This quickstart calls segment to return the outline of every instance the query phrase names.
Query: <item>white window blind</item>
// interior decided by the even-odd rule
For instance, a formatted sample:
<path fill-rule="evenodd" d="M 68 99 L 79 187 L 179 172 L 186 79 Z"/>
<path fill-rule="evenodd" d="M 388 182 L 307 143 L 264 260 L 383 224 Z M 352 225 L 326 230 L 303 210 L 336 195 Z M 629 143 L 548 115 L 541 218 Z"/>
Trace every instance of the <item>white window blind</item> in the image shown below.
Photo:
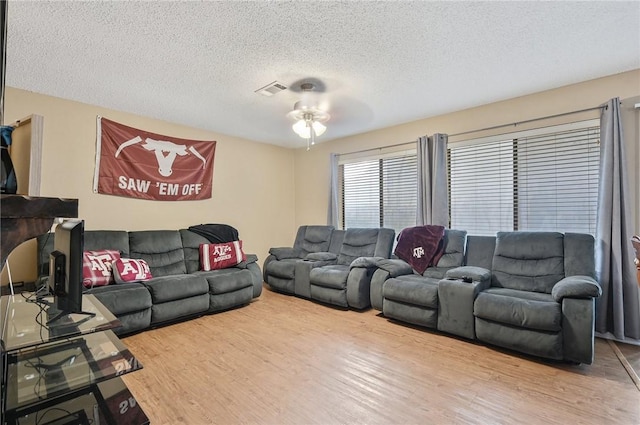
<path fill-rule="evenodd" d="M 343 172 L 343 228 L 354 227 L 380 227 L 380 192 L 381 182 L 379 160 L 361 161 L 360 162 L 345 164 L 340 167 Z"/>
<path fill-rule="evenodd" d="M 594 120 L 512 134 L 508 139 L 483 140 L 478 143 L 469 141 L 450 146 L 448 151 L 451 227 L 467 230 L 470 234 L 493 235 L 498 231 L 523 230 L 575 232 L 595 234 L 597 203 L 599 156 L 599 123 Z"/>
<path fill-rule="evenodd" d="M 344 163 L 339 166 L 341 189 L 343 228 L 362 227 L 385 227 L 395 229 L 396 233 L 406 227 L 415 226 L 416 222 L 417 194 L 417 161 L 415 153 L 404 153 L 396 156 L 385 155 L 384 157 Z"/>

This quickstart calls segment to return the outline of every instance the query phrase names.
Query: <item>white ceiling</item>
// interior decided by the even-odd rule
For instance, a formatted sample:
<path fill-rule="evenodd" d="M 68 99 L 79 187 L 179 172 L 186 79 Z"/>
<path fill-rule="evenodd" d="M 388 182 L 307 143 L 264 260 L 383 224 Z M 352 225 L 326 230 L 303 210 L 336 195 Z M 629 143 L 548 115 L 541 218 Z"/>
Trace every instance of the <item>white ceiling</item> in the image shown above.
<path fill-rule="evenodd" d="M 285 115 L 300 98 L 299 84 L 312 78 L 324 90 L 319 96 L 331 115 L 327 131 L 317 142 L 325 141 L 600 77 L 640 68 L 640 2 L 333 2 L 323 1 L 269 2 L 9 2 L 6 84 L 13 87 L 156 118 L 247 139 L 289 147 L 304 146 Z M 275 80 L 291 88 L 270 97 L 260 96 L 253 91 Z"/>

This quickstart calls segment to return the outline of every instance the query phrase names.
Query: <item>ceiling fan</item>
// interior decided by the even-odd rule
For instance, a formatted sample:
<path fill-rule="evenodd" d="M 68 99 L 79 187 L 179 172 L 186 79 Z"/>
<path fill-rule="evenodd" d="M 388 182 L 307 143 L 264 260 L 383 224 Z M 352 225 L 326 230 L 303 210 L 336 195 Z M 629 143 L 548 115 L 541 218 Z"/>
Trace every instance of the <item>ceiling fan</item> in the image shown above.
<path fill-rule="evenodd" d="M 301 100 L 294 104 L 294 109 L 287 114 L 287 117 L 295 121 L 292 128 L 299 136 L 307 140 L 307 150 L 309 150 L 311 145 L 315 144 L 315 138 L 321 136 L 326 130 L 324 123 L 330 119 L 330 115 L 323 109 L 318 104 L 311 95 L 315 88 L 315 84 L 308 82 L 300 84 L 300 88 L 303 95 Z"/>

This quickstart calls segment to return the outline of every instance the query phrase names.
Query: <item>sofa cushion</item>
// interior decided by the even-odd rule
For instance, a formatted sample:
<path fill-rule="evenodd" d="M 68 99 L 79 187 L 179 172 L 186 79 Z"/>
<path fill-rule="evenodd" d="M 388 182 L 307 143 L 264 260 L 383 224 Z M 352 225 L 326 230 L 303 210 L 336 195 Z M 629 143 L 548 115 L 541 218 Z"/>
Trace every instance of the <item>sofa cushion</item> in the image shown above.
<path fill-rule="evenodd" d="M 94 288 L 86 291 L 86 293 L 95 295 L 98 300 L 112 313 L 117 316 L 127 313 L 135 312 L 152 308 L 152 303 L 151 296 L 148 289 L 143 285 L 139 283 L 126 283 L 119 285 L 112 285 Z"/>
<path fill-rule="evenodd" d="M 554 301 L 550 294 L 525 291 L 503 288 L 490 288 L 478 294 L 474 304 L 474 315 L 479 318 L 522 328 L 556 332 L 560 332 L 562 323 L 561 304 Z"/>
<path fill-rule="evenodd" d="M 142 259 L 147 262 L 154 277 L 186 274 L 186 268 L 181 235 L 178 231 L 164 230 L 158 231 L 135 231 L 129 232 L 129 236 L 130 258 Z"/>
<path fill-rule="evenodd" d="M 337 254 L 329 252 L 316 252 L 314 253 L 310 253 L 305 256 L 304 259 L 308 261 L 333 261 L 337 260 Z"/>
<path fill-rule="evenodd" d="M 310 284 L 335 289 L 345 289 L 347 284 L 347 279 L 349 275 L 350 269 L 349 265 L 329 265 L 312 269 L 310 273 Z"/>
<path fill-rule="evenodd" d="M 151 309 L 151 325 L 155 324 L 178 320 L 184 320 L 185 317 L 202 314 L 209 309 L 210 302 L 208 294 L 202 294 L 187 298 L 159 303 L 154 303 Z"/>
<path fill-rule="evenodd" d="M 282 260 L 269 262 L 266 267 L 267 274 L 278 277 L 283 278 L 293 279 L 295 274 L 295 268 L 297 262 L 302 261 L 301 259 L 284 259 Z"/>
<path fill-rule="evenodd" d="M 105 249 L 116 250 L 120 252 L 121 256 L 128 257 L 129 253 L 129 239 L 128 232 L 121 230 L 85 230 L 84 235 L 84 250 L 100 250 Z"/>
<path fill-rule="evenodd" d="M 447 271 L 451 269 L 452 268 L 434 267 L 428 267 L 430 268 L 426 269 L 422 275 L 423 276 L 427 278 L 440 279 L 441 279 L 445 276 Z"/>
<path fill-rule="evenodd" d="M 228 268 L 217 270 L 196 272 L 195 274 L 204 278 L 208 284 L 208 292 L 211 294 L 221 294 L 236 291 L 253 285 L 252 277 L 250 271 L 246 269 Z"/>
<path fill-rule="evenodd" d="M 149 266 L 144 260 L 138 259 L 126 259 L 120 258 L 114 262 L 112 266 L 114 279 L 116 283 L 120 284 L 130 282 L 141 282 L 150 280 L 152 276 Z"/>
<path fill-rule="evenodd" d="M 552 287 L 565 276 L 564 267 L 564 246 L 562 234 L 553 232 L 498 232 L 492 267 L 492 286 L 528 291 L 551 293 Z"/>
<path fill-rule="evenodd" d="M 211 242 L 203 236 L 191 231 L 187 229 L 181 229 L 179 231 L 182 242 L 185 264 L 187 273 L 193 273 L 200 270 L 200 253 L 199 248 L 201 244 Z"/>
<path fill-rule="evenodd" d="M 104 286 L 113 283 L 112 266 L 113 262 L 120 259 L 120 252 L 116 250 L 98 250 L 94 251 L 83 251 L 83 284 L 86 288 L 90 288 L 98 286 Z"/>
<path fill-rule="evenodd" d="M 269 254 L 273 255 L 277 260 L 292 259 L 299 259 L 302 254 L 297 250 L 291 247 L 273 247 L 269 249 Z"/>
<path fill-rule="evenodd" d="M 246 256 L 242 250 L 242 241 L 238 240 L 236 241 L 217 244 L 201 244 L 199 248 L 200 256 L 200 270 L 207 271 L 221 269 L 235 266 L 246 259 Z"/>
<path fill-rule="evenodd" d="M 515 332 L 513 326 L 479 318 L 476 318 L 475 323 L 476 339 L 498 346 L 514 350 L 536 356 L 558 360 L 563 360 L 563 337 L 562 333 L 520 328 Z"/>
<path fill-rule="evenodd" d="M 295 247 L 300 250 L 301 257 L 304 257 L 306 254 L 315 252 L 328 251 L 333 229 L 333 226 L 327 226 L 309 225 L 300 230 L 304 233 L 300 239 L 298 244 L 300 245 Z"/>
<path fill-rule="evenodd" d="M 388 299 L 408 304 L 438 309 L 438 285 L 439 279 L 426 278 L 416 274 L 411 274 L 389 279 L 383 284 L 383 299 Z"/>
<path fill-rule="evenodd" d="M 459 230 L 445 229 L 444 240 L 444 252 L 435 266 L 438 269 L 444 269 L 445 271 L 450 268 L 461 266 L 464 262 L 464 256 L 467 232 L 463 230 Z M 429 276 L 433 278 L 437 276 Z"/>
<path fill-rule="evenodd" d="M 346 231 L 338 258 L 337 263 L 341 265 L 350 265 L 352 261 L 359 257 L 366 256 L 370 257 L 375 255 L 376 246 L 378 242 L 379 229 L 357 228 L 353 228 Z"/>
<path fill-rule="evenodd" d="M 157 277 L 143 283 L 148 289 L 151 294 L 153 304 L 161 303 L 176 300 L 187 298 L 208 293 L 209 286 L 205 278 L 201 276 L 193 274 L 176 275 Z"/>

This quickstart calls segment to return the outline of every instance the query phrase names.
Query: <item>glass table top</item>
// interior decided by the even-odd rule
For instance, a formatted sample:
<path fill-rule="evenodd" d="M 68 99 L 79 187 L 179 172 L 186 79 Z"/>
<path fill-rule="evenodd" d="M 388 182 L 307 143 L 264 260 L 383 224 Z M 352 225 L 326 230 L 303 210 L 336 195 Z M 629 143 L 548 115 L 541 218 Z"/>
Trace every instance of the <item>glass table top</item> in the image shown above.
<path fill-rule="evenodd" d="M 20 425 L 41 425 L 45 422 L 49 425 L 93 425 L 97 424 L 104 425 L 149 425 L 149 420 L 139 404 L 120 378 L 110 380 L 99 383 L 90 391 L 73 399 L 63 400 L 52 406 L 20 415 L 13 423 Z"/>
<path fill-rule="evenodd" d="M 8 376 L 9 390 L 7 394 L 7 410 L 21 409 L 45 399 L 50 400 L 110 379 L 141 369 L 142 366 L 123 343 L 110 330 L 81 336 L 54 344 L 34 347 L 17 351 L 8 358 Z"/>
<path fill-rule="evenodd" d="M 26 293 L 3 296 L 0 299 L 0 338 L 2 345 L 2 350 L 8 352 L 90 333 L 111 329 L 120 325 L 119 320 L 92 295 L 87 294 L 83 295 L 82 304 L 82 311 L 91 314 L 77 313 L 66 314 L 57 317 L 58 313 L 53 305 L 53 297 L 44 297 L 37 300 Z M 47 323 L 50 319 L 55 319 L 51 323 Z"/>

